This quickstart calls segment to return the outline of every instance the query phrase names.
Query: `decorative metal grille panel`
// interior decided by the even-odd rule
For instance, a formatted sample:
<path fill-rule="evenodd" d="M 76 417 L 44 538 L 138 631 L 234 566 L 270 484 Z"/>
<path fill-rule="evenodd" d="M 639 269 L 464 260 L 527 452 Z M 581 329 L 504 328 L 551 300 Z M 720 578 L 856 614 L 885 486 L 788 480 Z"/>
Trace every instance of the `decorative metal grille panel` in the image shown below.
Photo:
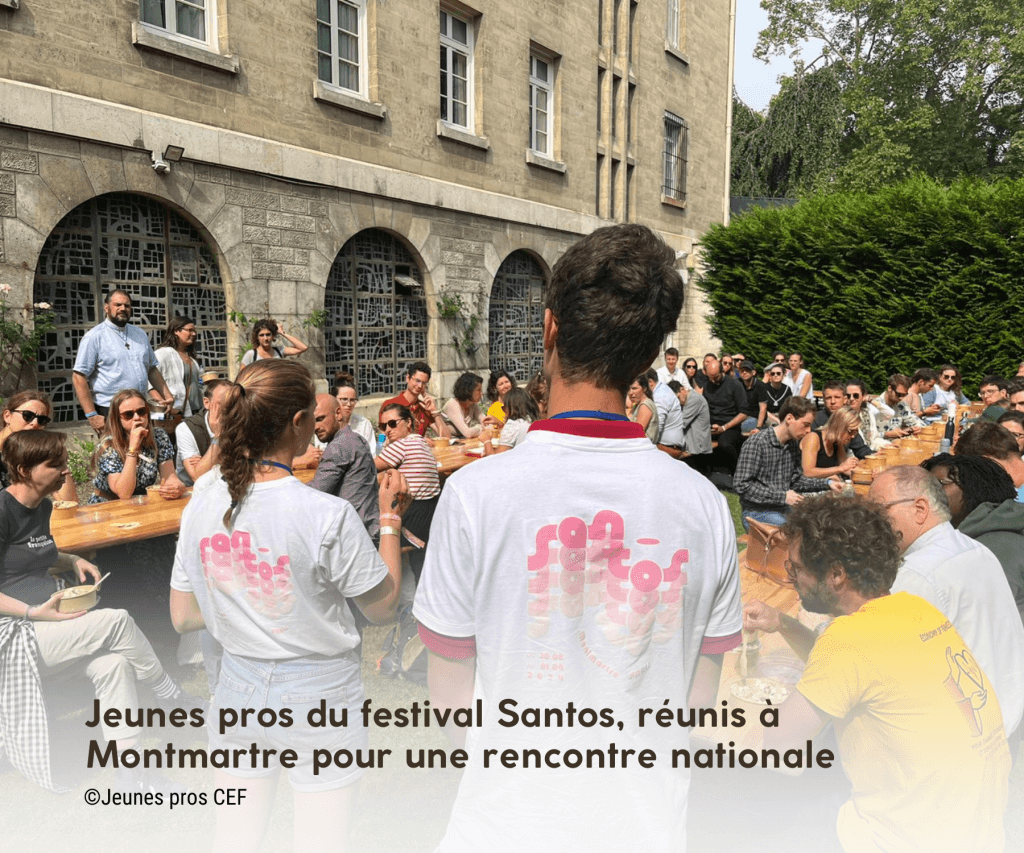
<path fill-rule="evenodd" d="M 325 332 L 327 379 L 342 369 L 354 374 L 360 396 L 384 394 L 395 395 L 404 384 L 403 378 L 409 362 L 425 359 L 427 351 L 427 306 L 422 287 L 422 275 L 412 255 L 397 239 L 384 231 L 371 229 L 360 232 L 347 242 L 335 260 L 327 280 L 325 306 L 328 316 Z M 406 286 L 410 278 L 420 286 Z M 396 283 L 395 274 L 406 278 Z"/>
<path fill-rule="evenodd" d="M 510 254 L 499 267 L 492 289 L 488 315 L 489 321 L 489 362 L 492 370 L 505 370 L 521 382 L 526 382 L 535 373 L 541 371 L 543 360 L 543 298 L 545 282 L 542 269 L 529 253 L 519 250 Z"/>
<path fill-rule="evenodd" d="M 56 326 L 42 341 L 37 362 L 39 388 L 53 397 L 55 421 L 70 422 L 85 418 L 73 394 L 71 372 L 79 344 L 86 331 L 103 319 L 102 299 L 111 290 L 118 287 L 131 295 L 134 305 L 133 320 L 157 347 L 171 317 L 181 314 L 196 319 L 198 356 L 202 366 L 227 372 L 226 300 L 221 276 L 214 256 L 197 230 L 184 218 L 153 200 L 130 194 L 111 194 L 90 200 L 69 213 L 50 234 L 40 255 L 34 287 L 34 301 L 47 301 L 54 306 Z"/>

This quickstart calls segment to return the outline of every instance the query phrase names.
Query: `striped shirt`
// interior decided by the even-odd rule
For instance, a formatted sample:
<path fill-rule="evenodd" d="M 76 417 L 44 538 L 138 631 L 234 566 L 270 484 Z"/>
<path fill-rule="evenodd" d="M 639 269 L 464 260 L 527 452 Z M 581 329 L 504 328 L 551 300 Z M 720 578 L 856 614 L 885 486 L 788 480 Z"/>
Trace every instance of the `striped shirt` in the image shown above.
<path fill-rule="evenodd" d="M 411 494 L 414 500 L 425 500 L 438 496 L 441 490 L 437 467 L 437 462 L 430 444 L 420 436 L 414 434 L 385 445 L 378 456 L 392 467 L 399 468 L 409 484 Z"/>

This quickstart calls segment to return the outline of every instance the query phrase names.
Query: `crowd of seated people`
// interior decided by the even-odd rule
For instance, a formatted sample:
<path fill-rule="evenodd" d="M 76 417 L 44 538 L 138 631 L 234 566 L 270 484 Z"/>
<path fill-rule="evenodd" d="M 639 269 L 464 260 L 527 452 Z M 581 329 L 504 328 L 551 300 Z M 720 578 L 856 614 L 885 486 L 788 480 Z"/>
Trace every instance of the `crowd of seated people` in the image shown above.
<path fill-rule="evenodd" d="M 548 386 L 543 374 L 534 375 L 523 389 L 506 370 L 493 370 L 486 386 L 491 405 L 483 411 L 484 377 L 469 371 L 458 377 L 443 407 L 427 391 L 432 369 L 421 361 L 408 366 L 405 391 L 380 406 L 377 427 L 354 411 L 358 398 L 354 377 L 343 373 L 321 400 L 305 367 L 291 359 L 257 356 L 234 380 L 207 381 L 172 437 L 151 420 L 150 403 L 141 392 L 127 388 L 113 397 L 93 462 L 90 503 L 124 499 L 154 491 L 168 501 L 195 489 L 178 537 L 98 556 L 99 567 L 48 547 L 44 556 L 19 552 L 27 534 L 49 537 L 49 495 L 74 495 L 62 438 L 45 443 L 31 436 L 49 423 L 50 399 L 34 391 L 12 396 L 3 412 L 0 463 L 9 515 L 0 526 L 0 615 L 59 624 L 43 562 L 62 565 L 80 580 L 97 577 L 111 562 L 141 565 L 171 593 L 170 621 L 179 632 L 208 631 L 204 654 L 214 647 L 227 685 L 262 685 L 287 696 L 279 681 L 300 678 L 318 690 L 345 689 L 347 707 L 356 708 L 362 696 L 358 649 L 364 623 L 399 620 L 395 659 L 416 630 L 408 605 L 430 540 L 431 522 L 443 485 L 430 439 L 484 439 L 483 456 L 515 450 L 546 411 Z M 745 527 L 749 518 L 780 525 L 808 495 L 842 491 L 859 460 L 945 416 L 965 402 L 960 371 L 950 364 L 889 375 L 884 391 L 874 397 L 859 377 L 824 381 L 818 408 L 813 378 L 799 353 L 777 353 L 763 371 L 742 353 L 704 355 L 701 365 L 669 348 L 663 366 L 640 375 L 631 385 L 623 409 L 656 448 L 739 494 Z M 948 503 L 951 526 L 995 552 L 1024 625 L 1024 379 L 1007 380 L 993 373 L 980 383 L 985 410 L 951 451 L 926 463 Z M 158 698 L 187 701 L 167 675 L 144 632 L 164 633 L 152 613 L 102 609 L 87 614 L 79 628 L 107 613 L 96 648 L 127 659 L 127 669 L 114 692 L 100 685 L 101 669 L 89 664 L 101 701 L 134 701 L 135 683 L 150 685 Z M 239 548 L 291 555 L 289 639 L 283 643 L 263 607 L 278 607 L 272 583 L 252 612 L 232 607 L 227 587 L 206 582 L 214 566 L 246 562 Z M 296 811 L 307 815 L 303 841 L 345 833 L 348 820 L 313 813 L 301 794 L 309 767 L 295 770 Z M 379 512 L 354 511 L 342 494 L 349 463 L 377 477 Z M 301 459 L 318 459 L 331 459 L 335 478 L 314 499 L 291 475 Z M 218 824 L 218 847 L 226 849 L 237 837 L 259 838 L 266 824 L 241 809 Z M 253 538 L 217 556 L 181 544 L 209 540 L 221 528 Z M 358 774 L 338 773 L 328 780 L 338 814 L 347 814 Z M 136 772 L 123 780 L 128 787 L 154 789 L 166 781 Z M 910 501 L 911 477 L 892 486 L 893 501 Z M 74 664 L 41 651 L 45 673 Z M 230 702 L 227 688 L 211 673 L 215 702 Z M 345 661 L 344 672 L 326 672 L 316 656 Z M 282 499 L 309 507 L 300 515 L 279 512 Z M 303 662 L 276 672 L 282 649 Z M 266 773 L 245 778 L 252 787 L 265 788 Z M 351 745 L 365 744 L 365 731 L 349 732 Z M 127 638 L 114 642 L 110 622 Z M 403 549 L 413 573 L 402 574 Z M 359 440 L 340 451 L 353 433 Z"/>

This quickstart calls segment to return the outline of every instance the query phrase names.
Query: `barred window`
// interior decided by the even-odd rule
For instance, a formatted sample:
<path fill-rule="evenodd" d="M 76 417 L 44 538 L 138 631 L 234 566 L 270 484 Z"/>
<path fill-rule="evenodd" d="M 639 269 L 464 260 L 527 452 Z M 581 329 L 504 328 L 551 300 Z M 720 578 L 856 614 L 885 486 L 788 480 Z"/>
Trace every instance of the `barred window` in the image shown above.
<path fill-rule="evenodd" d="M 510 254 L 499 267 L 492 289 L 489 307 L 489 361 L 491 370 L 506 370 L 519 381 L 525 382 L 535 373 L 541 370 L 543 361 L 544 273 L 537 261 L 526 251 L 518 250 Z"/>
<path fill-rule="evenodd" d="M 69 212 L 48 237 L 40 254 L 35 278 L 33 301 L 52 304 L 56 327 L 45 335 L 37 357 L 38 388 L 53 397 L 55 421 L 68 422 L 85 419 L 74 395 L 71 374 L 79 344 L 86 331 L 103 320 L 102 298 L 113 289 L 125 290 L 133 300 L 133 323 L 147 333 L 154 348 L 159 347 L 170 318 L 180 315 L 195 319 L 197 331 L 197 359 L 205 369 L 228 372 L 225 291 L 216 258 L 196 228 L 180 215 L 153 200 L 133 194 L 119 193 L 94 198 Z"/>
<path fill-rule="evenodd" d="M 318 78 L 323 82 L 362 95 L 366 94 L 365 0 L 317 0 L 317 48 Z"/>
<path fill-rule="evenodd" d="M 688 126 L 684 119 L 667 112 L 664 117 L 664 171 L 662 191 L 664 196 L 682 202 L 686 201 L 686 180 L 688 137 Z"/>
<path fill-rule="evenodd" d="M 355 375 L 359 396 L 395 395 L 404 385 L 403 377 L 409 362 L 426 359 L 428 318 L 421 271 L 409 250 L 391 234 L 377 229 L 368 229 L 354 236 L 345 244 L 335 260 L 327 280 L 325 306 L 328 316 L 325 332 L 328 379 L 341 369 Z"/>

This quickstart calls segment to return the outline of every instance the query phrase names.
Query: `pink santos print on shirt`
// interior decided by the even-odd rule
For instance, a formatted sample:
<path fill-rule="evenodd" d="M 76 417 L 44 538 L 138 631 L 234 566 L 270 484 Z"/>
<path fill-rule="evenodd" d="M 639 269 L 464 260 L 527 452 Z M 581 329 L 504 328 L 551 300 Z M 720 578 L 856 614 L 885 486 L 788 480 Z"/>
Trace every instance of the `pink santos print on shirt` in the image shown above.
<path fill-rule="evenodd" d="M 633 552 L 626 545 L 625 526 L 622 516 L 612 510 L 601 510 L 590 524 L 575 516 L 539 528 L 536 535 L 536 552 L 528 558 L 530 595 L 528 637 L 539 640 L 547 633 L 552 616 L 560 614 L 571 619 L 581 616 L 586 608 L 600 608 L 595 619 L 608 643 L 623 647 L 631 655 L 643 654 L 651 642 L 665 643 L 679 632 L 682 626 L 682 605 L 687 576 L 682 568 L 689 560 L 688 549 L 676 549 L 668 566 L 664 567 L 647 558 L 628 564 Z M 638 538 L 635 543 L 642 548 L 660 545 L 658 539 Z"/>
<path fill-rule="evenodd" d="M 290 613 L 294 605 L 289 555 L 278 556 L 272 564 L 268 549 L 258 548 L 253 551 L 250 533 L 237 529 L 230 536 L 221 532 L 201 540 L 200 553 L 204 574 L 211 591 L 215 588 L 230 596 L 242 590 L 248 602 L 256 611 L 269 618 L 276 618 Z"/>

